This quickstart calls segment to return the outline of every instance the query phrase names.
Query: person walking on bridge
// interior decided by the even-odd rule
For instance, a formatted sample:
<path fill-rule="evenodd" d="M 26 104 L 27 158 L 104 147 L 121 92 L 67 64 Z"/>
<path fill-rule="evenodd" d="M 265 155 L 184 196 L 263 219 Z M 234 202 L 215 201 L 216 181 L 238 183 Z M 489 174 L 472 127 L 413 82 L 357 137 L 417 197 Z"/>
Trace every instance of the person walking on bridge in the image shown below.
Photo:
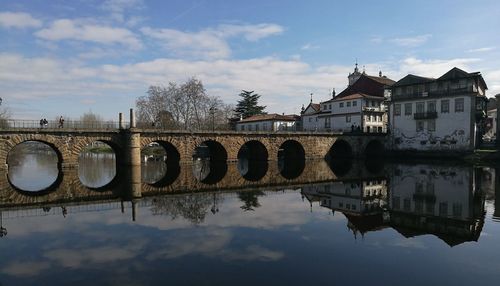
<path fill-rule="evenodd" d="M 60 116 L 59 121 L 59 126 L 57 127 L 62 128 L 63 128 L 64 121 L 63 116 Z"/>

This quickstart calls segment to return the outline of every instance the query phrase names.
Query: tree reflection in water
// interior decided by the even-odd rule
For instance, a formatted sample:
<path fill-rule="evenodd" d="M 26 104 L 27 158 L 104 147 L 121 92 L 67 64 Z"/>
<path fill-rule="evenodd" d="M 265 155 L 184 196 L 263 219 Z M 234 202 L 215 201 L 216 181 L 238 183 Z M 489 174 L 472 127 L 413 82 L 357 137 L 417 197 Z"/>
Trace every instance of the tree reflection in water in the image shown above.
<path fill-rule="evenodd" d="M 223 200 L 215 193 L 190 193 L 190 194 L 156 197 L 152 201 L 151 211 L 153 215 L 167 215 L 173 220 L 182 217 L 194 224 L 199 224 L 204 222 L 206 215 L 208 211 L 216 208 L 218 212 L 219 205 Z"/>
<path fill-rule="evenodd" d="M 259 202 L 258 197 L 263 196 L 265 196 L 265 193 L 261 191 L 257 190 L 254 191 L 250 191 L 240 192 L 238 193 L 238 197 L 243 203 L 244 201 L 244 205 L 240 207 L 242 210 L 247 211 L 253 211 L 262 205 Z"/>
<path fill-rule="evenodd" d="M 78 174 L 82 184 L 88 187 L 93 188 L 97 188 L 102 187 L 108 184 L 112 181 L 116 174 L 116 158 L 114 153 L 101 153 L 81 152 L 79 159 Z"/>

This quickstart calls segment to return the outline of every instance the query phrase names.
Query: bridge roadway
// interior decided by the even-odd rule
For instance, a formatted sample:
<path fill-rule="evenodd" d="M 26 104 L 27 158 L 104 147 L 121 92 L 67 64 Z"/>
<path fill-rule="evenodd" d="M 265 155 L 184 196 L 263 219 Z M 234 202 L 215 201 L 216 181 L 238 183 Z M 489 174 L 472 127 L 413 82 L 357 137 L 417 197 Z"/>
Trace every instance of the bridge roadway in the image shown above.
<path fill-rule="evenodd" d="M 245 179 L 238 170 L 236 163 L 226 164 L 225 173 L 217 179 L 208 183 L 200 180 L 198 171 L 193 172 L 194 165 L 180 165 L 178 170 L 167 170 L 165 177 L 154 184 L 141 182 L 140 168 L 138 173 L 127 168 L 123 168 L 108 185 L 95 189 L 84 186 L 79 179 L 77 169 L 62 169 L 55 183 L 48 188 L 39 192 L 28 192 L 20 190 L 11 184 L 7 173 L 3 173 L 0 177 L 0 210 L 12 210 L 22 208 L 36 208 L 54 205 L 100 201 L 119 200 L 133 200 L 140 197 L 199 192 L 210 192 L 215 191 L 220 192 L 238 190 L 238 191 L 262 189 L 291 188 L 301 187 L 306 184 L 336 181 L 362 180 L 372 178 L 379 178 L 383 176 L 383 171 L 380 167 L 370 171 L 363 165 L 357 164 L 351 165 L 347 164 L 342 166 L 353 166 L 349 168 L 342 168 L 338 170 L 323 160 L 311 160 L 292 170 L 280 169 L 277 162 L 268 162 L 266 173 L 260 178 Z M 217 166 L 216 170 L 220 173 L 221 167 Z"/>
<path fill-rule="evenodd" d="M 8 153 L 17 145 L 27 141 L 35 141 L 44 143 L 52 148 L 57 154 L 60 167 L 69 168 L 78 166 L 78 157 L 85 147 L 94 142 L 102 142 L 108 144 L 115 152 L 118 165 L 141 165 L 141 150 L 152 143 L 157 143 L 165 149 L 168 162 L 192 163 L 196 148 L 202 145 L 207 146 L 212 160 L 227 161 L 236 161 L 244 148 L 250 157 L 262 161 L 277 161 L 279 153 L 288 159 L 311 159 L 324 158 L 330 155 L 339 155 L 357 157 L 362 157 L 381 152 L 385 149 L 386 135 L 374 133 L 328 133 L 306 132 L 246 132 L 224 131 L 205 132 L 171 131 L 167 130 L 130 128 L 124 129 L 102 129 L 44 128 L 2 128 L 0 132 L 0 168 L 8 168 Z"/>

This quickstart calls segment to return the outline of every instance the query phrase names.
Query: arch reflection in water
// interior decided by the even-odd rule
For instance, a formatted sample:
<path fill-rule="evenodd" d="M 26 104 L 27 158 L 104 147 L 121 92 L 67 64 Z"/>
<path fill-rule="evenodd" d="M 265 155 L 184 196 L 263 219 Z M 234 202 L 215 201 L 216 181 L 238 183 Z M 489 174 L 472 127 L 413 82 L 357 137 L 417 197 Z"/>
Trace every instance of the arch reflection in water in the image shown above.
<path fill-rule="evenodd" d="M 280 173 L 284 178 L 289 179 L 294 179 L 300 176 L 304 170 L 305 166 L 305 152 L 301 144 L 294 140 L 286 140 L 280 147 L 278 153 L 278 166 Z"/>
<path fill-rule="evenodd" d="M 193 173 L 195 178 L 199 181 L 206 184 L 215 184 L 222 180 L 226 174 L 228 167 L 226 161 L 215 161 L 203 159 L 193 161 Z"/>
<path fill-rule="evenodd" d="M 94 142 L 90 144 L 80 153 L 78 161 L 78 175 L 82 184 L 92 189 L 103 187 L 111 183 L 116 176 L 116 158 L 114 150 L 108 144 L 101 142 Z"/>
<path fill-rule="evenodd" d="M 193 175 L 201 182 L 207 184 L 214 184 L 223 179 L 227 172 L 227 153 L 224 147 L 219 142 L 212 140 L 202 142 L 199 146 L 197 146 L 193 155 Z"/>
<path fill-rule="evenodd" d="M 352 158 L 353 156 L 352 148 L 349 143 L 344 140 L 340 139 L 339 139 L 332 145 L 329 151 L 326 156 L 327 159 L 346 158 Z"/>
<path fill-rule="evenodd" d="M 143 182 L 144 182 L 157 187 L 163 187 L 172 184 L 178 177 L 180 173 L 180 167 L 179 163 L 180 159 L 180 155 L 177 149 L 170 142 L 159 141 L 161 142 L 152 142 L 141 151 L 142 159 L 141 177 Z"/>
<path fill-rule="evenodd" d="M 353 167 L 353 162 L 352 158 L 330 158 L 326 160 L 330 168 L 335 175 L 340 178 L 345 176 L 350 172 Z"/>
<path fill-rule="evenodd" d="M 261 179 L 266 175 L 268 168 L 268 154 L 267 150 L 263 144 L 257 141 L 249 141 L 244 144 L 240 149 L 238 153 L 238 163 L 237 167 L 239 172 L 243 178 L 249 181 L 257 181 Z"/>
<path fill-rule="evenodd" d="M 56 187 L 61 180 L 62 176 L 58 167 L 59 162 L 57 153 L 49 145 L 39 142 L 29 141 L 20 144 L 16 146 L 9 152 L 7 161 L 8 167 L 8 179 L 14 188 L 27 194 L 37 194 L 49 191 Z"/>

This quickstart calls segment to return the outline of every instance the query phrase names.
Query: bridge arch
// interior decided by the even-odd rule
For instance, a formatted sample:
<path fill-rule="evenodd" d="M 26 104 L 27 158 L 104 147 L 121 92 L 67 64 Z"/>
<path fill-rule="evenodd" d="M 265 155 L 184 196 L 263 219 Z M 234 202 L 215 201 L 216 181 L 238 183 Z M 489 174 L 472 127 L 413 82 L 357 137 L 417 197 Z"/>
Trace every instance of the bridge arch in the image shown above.
<path fill-rule="evenodd" d="M 364 151 L 364 156 L 367 158 L 371 158 L 375 159 L 383 157 L 385 150 L 384 146 L 380 140 L 374 139 L 367 143 L 365 148 Z"/>
<path fill-rule="evenodd" d="M 95 190 L 101 190 L 113 185 L 117 181 L 118 173 L 118 162 L 122 159 L 120 155 L 120 149 L 114 141 L 103 139 L 94 139 L 88 138 L 84 140 L 80 140 L 78 147 L 78 177 L 81 184 L 90 189 Z M 110 153 L 108 148 L 110 148 L 112 152 Z M 100 143 L 96 145 L 93 143 Z"/>
<path fill-rule="evenodd" d="M 49 147 L 54 151 L 57 157 L 57 167 L 60 168 L 64 160 L 64 156 L 61 149 L 57 147 L 57 143 L 49 138 L 24 138 L 21 136 L 13 136 L 6 144 L 2 144 L 2 149 L 4 149 L 0 154 L 4 154 L 6 156 L 0 160 L 6 165 L 4 166 L 8 166 L 9 156 L 16 146 L 24 143 L 31 142 L 36 142 L 41 143 Z"/>
<path fill-rule="evenodd" d="M 154 187 L 165 187 L 171 185 L 179 177 L 181 170 L 180 161 L 181 159 L 181 155 L 178 148 L 175 143 L 162 139 L 149 139 L 141 144 L 143 147 L 140 149 L 143 150 L 149 146 L 154 146 L 156 145 L 160 147 L 164 153 L 160 154 L 156 154 L 160 157 L 150 157 L 147 155 L 144 156 L 144 163 L 143 168 L 151 170 L 151 167 L 158 169 L 158 167 L 164 173 L 159 176 L 154 178 L 156 180 L 149 181 L 144 177 L 145 173 L 142 174 L 142 178 L 145 183 L 150 185 Z M 151 159 L 156 160 L 158 159 L 162 162 L 147 162 Z M 152 166 L 149 165 L 152 163 Z"/>
<path fill-rule="evenodd" d="M 268 169 L 268 152 L 266 146 L 261 142 L 257 140 L 251 140 L 244 143 L 240 148 L 237 155 L 238 159 L 238 165 L 237 167 L 240 174 L 245 180 L 250 181 L 258 181 L 263 178 L 266 174 Z"/>
<path fill-rule="evenodd" d="M 305 167 L 305 151 L 301 143 L 297 141 L 292 139 L 288 139 L 283 142 L 279 147 L 278 154 L 278 168 L 282 177 L 289 180 L 295 179 L 301 175 Z"/>
<path fill-rule="evenodd" d="M 327 154 L 327 159 L 344 158 L 352 158 L 353 156 L 353 149 L 351 145 L 347 141 L 342 139 L 337 139 L 330 148 Z"/>
<path fill-rule="evenodd" d="M 217 141 L 212 139 L 208 139 L 203 141 L 199 144 L 195 146 L 194 151 L 192 155 L 193 159 L 199 158 L 208 159 L 212 161 L 226 161 L 228 157 L 228 154 L 225 147 L 221 143 Z"/>
<path fill-rule="evenodd" d="M 285 160 L 305 160 L 305 151 L 301 143 L 295 140 L 291 139 L 285 141 L 280 145 L 278 153 L 278 157 L 280 157 Z"/>

